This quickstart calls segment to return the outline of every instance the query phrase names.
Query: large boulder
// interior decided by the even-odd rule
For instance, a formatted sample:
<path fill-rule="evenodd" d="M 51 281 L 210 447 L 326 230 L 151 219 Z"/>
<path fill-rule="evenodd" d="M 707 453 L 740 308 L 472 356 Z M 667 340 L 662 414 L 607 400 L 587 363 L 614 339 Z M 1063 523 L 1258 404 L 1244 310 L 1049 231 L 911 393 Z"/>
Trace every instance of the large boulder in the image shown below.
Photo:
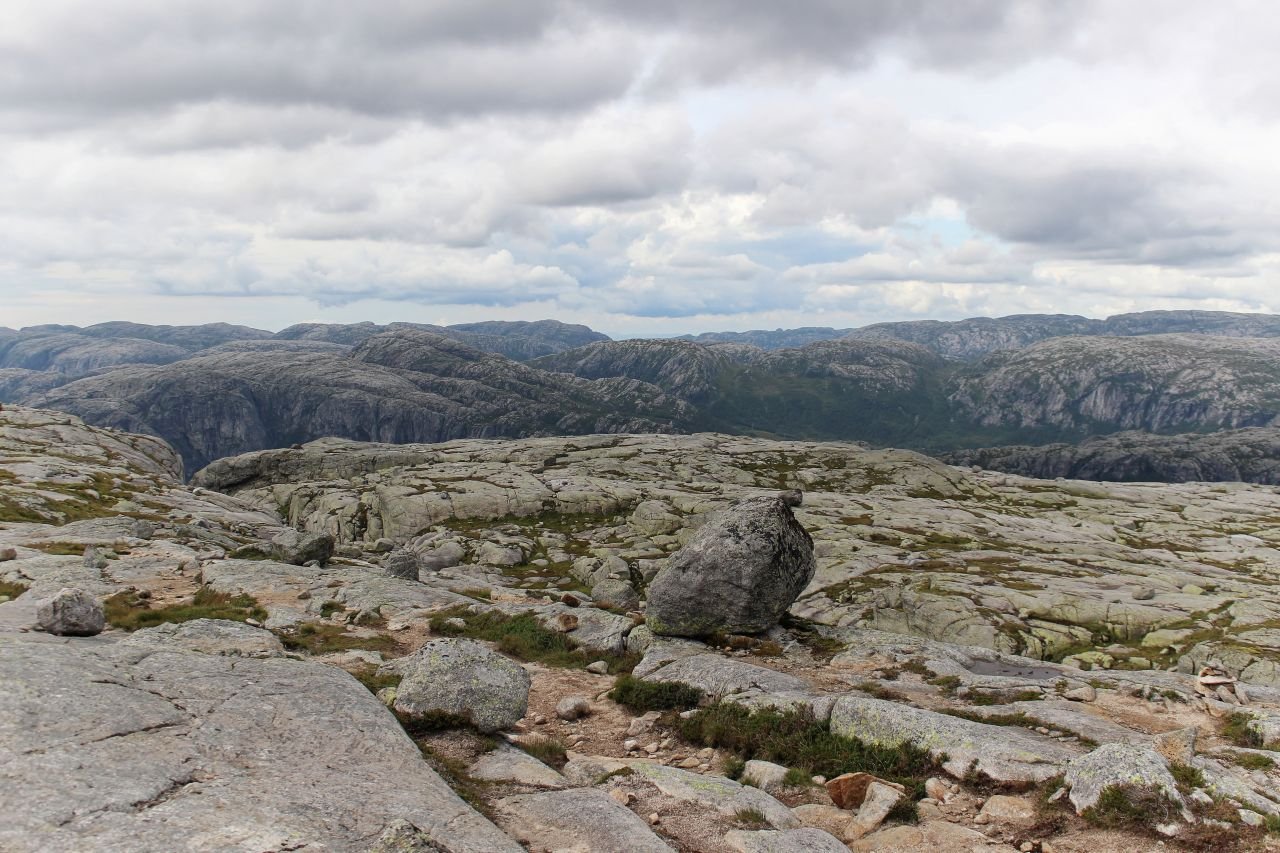
<path fill-rule="evenodd" d="M 393 706 L 398 713 L 411 717 L 445 714 L 465 719 L 481 732 L 493 732 L 510 727 L 526 714 L 531 679 L 522 667 L 478 642 L 464 639 L 441 639 L 427 643 L 413 655 L 396 662 L 393 667 L 404 677 L 396 690 Z"/>
<path fill-rule="evenodd" d="M 69 636 L 91 636 L 99 633 L 105 628 L 105 617 L 103 608 L 96 598 L 82 590 L 74 588 L 63 588 L 51 597 L 39 602 L 37 609 L 37 628 L 51 634 Z"/>
<path fill-rule="evenodd" d="M 1106 789 L 1115 787 L 1152 794 L 1167 801 L 1175 808 L 1181 809 L 1186 806 L 1166 759 L 1153 749 L 1135 744 L 1112 743 L 1101 746 L 1089 753 L 1074 760 L 1069 764 L 1064 775 L 1064 784 L 1070 788 L 1069 798 L 1079 815 L 1097 805 Z"/>
<path fill-rule="evenodd" d="M 335 542 L 334 537 L 327 533 L 301 533 L 295 530 L 285 530 L 271 540 L 273 554 L 278 561 L 295 565 L 302 565 L 314 561 L 325 564 L 332 555 Z"/>
<path fill-rule="evenodd" d="M 797 501 L 790 495 L 744 499 L 710 519 L 655 577 L 648 590 L 648 624 L 654 633 L 673 636 L 704 636 L 714 632 L 759 633 L 775 625 L 813 577 L 816 568 L 811 537 L 796 520 L 790 508 Z"/>

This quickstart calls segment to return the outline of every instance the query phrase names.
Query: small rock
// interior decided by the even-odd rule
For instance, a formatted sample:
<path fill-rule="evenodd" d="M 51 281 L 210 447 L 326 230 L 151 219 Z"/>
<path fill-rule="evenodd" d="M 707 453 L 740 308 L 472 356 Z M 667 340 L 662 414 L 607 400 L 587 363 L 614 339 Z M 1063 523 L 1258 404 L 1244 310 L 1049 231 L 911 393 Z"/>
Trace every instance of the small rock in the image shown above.
<path fill-rule="evenodd" d="M 690 757 L 678 762 L 677 766 L 683 769 L 693 769 L 698 767 L 701 763 L 699 759 L 695 757 Z"/>
<path fill-rule="evenodd" d="M 905 788 L 899 784 L 885 781 L 865 772 L 845 773 L 826 782 L 825 787 L 833 802 L 837 807 L 851 811 L 859 809 L 862 805 L 871 785 L 879 784 L 892 788 L 901 794 L 905 793 Z"/>
<path fill-rule="evenodd" d="M 1153 738 L 1156 751 L 1170 762 L 1185 764 L 1189 764 L 1196 754 L 1196 745 L 1198 734 L 1198 727 L 1193 726 L 1157 735 Z"/>
<path fill-rule="evenodd" d="M 743 781 L 749 779 L 755 786 L 765 791 L 771 791 L 781 787 L 787 772 L 787 768 L 771 762 L 759 760 L 750 760 L 744 766 L 742 777 Z"/>
<path fill-rule="evenodd" d="M 904 795 L 904 791 L 898 789 L 902 786 L 895 786 L 873 778 L 873 781 L 866 787 L 864 799 L 844 837 L 845 841 L 855 840 L 875 830 Z"/>
<path fill-rule="evenodd" d="M 805 804 L 797 806 L 792 810 L 803 826 L 821 829 L 838 838 L 843 838 L 854 818 L 853 814 L 834 806 L 822 804 Z"/>
<path fill-rule="evenodd" d="M 623 742 L 623 749 L 628 752 L 636 750 L 638 746 L 638 742 L 633 739 L 628 739 Z"/>
<path fill-rule="evenodd" d="M 416 555 L 407 551 L 394 551 L 385 558 L 383 565 L 390 577 L 408 580 L 419 580 L 419 563 Z"/>
<path fill-rule="evenodd" d="M 1097 694 L 1096 690 L 1092 685 L 1087 684 L 1065 691 L 1062 695 L 1066 700 L 1081 702 L 1096 702 Z"/>
<path fill-rule="evenodd" d="M 63 588 L 53 596 L 38 603 L 36 628 L 54 635 L 71 636 L 91 636 L 99 633 L 105 628 L 105 617 L 102 605 L 94 597 L 78 588 Z"/>
<path fill-rule="evenodd" d="M 973 823 L 977 825 L 985 825 L 990 823 L 991 819 L 990 815 L 982 814 L 981 813 L 974 817 Z"/>
<path fill-rule="evenodd" d="M 1257 812 L 1244 808 L 1239 808 L 1238 814 L 1242 822 L 1248 826 L 1253 827 L 1261 827 L 1265 822 L 1264 816 Z"/>
<path fill-rule="evenodd" d="M 570 593 L 566 593 L 561 597 L 560 601 L 567 606 L 573 608 L 580 606 L 580 599 L 576 596 Z"/>
<path fill-rule="evenodd" d="M 985 815 L 990 819 L 998 822 L 1025 825 L 1035 824 L 1037 818 L 1036 810 L 1032 804 L 1026 800 L 1018 797 L 1006 795 L 995 795 L 988 799 L 980 811 L 980 815 Z"/>
<path fill-rule="evenodd" d="M 658 825 L 660 822 L 660 815 L 656 812 L 652 812 L 648 817 L 648 821 L 650 825 Z"/>
<path fill-rule="evenodd" d="M 555 630 L 561 633 L 569 633 L 575 630 L 579 627 L 579 617 L 573 614 L 559 613 L 556 617 L 553 624 Z"/>
<path fill-rule="evenodd" d="M 1154 589 L 1144 587 L 1134 589 L 1132 593 L 1133 600 L 1144 601 L 1154 599 L 1156 593 Z"/>
<path fill-rule="evenodd" d="M 603 675 L 608 673 L 608 663 L 602 660 L 591 663 L 585 668 L 590 673 Z"/>
<path fill-rule="evenodd" d="M 609 791 L 609 796 L 615 801 L 624 806 L 629 806 L 631 802 L 635 800 L 635 794 L 618 788 L 614 788 Z"/>
<path fill-rule="evenodd" d="M 590 702 L 584 697 L 575 695 L 566 697 L 559 701 L 555 710 L 556 716 L 563 720 L 570 721 L 587 716 L 590 712 Z"/>
<path fill-rule="evenodd" d="M 655 742 L 648 745 L 643 750 L 650 755 L 655 755 L 660 749 L 659 745 Z"/>
<path fill-rule="evenodd" d="M 17 553 L 15 548 L 9 547 L 0 548 L 0 562 L 5 562 L 17 559 Z"/>
<path fill-rule="evenodd" d="M 950 789 L 945 781 L 937 777 L 930 777 L 925 784 L 925 791 L 927 796 L 941 803 L 945 803 L 950 794 Z"/>

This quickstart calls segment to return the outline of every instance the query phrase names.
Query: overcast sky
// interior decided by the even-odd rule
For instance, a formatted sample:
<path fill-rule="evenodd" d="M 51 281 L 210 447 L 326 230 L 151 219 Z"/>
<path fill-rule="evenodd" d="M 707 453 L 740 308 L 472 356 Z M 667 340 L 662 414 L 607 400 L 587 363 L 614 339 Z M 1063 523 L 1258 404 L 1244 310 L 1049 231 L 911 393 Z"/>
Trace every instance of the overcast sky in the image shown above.
<path fill-rule="evenodd" d="M 157 323 L 228 321 L 274 329 L 299 321 L 452 321 L 554 317 L 624 336 L 1052 311 L 1096 316 L 1161 307 L 1280 312 L 1280 16 L 1271 2 L 914 0 L 380 0 L 6 1 L 0 9 L 0 327 L 126 319 Z"/>

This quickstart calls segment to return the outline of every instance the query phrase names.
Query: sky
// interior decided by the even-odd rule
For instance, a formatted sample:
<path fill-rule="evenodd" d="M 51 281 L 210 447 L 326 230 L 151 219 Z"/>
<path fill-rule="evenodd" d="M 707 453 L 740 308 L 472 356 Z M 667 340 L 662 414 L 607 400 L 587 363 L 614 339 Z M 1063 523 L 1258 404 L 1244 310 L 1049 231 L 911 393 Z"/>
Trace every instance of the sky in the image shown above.
<path fill-rule="evenodd" d="M 297 322 L 430 322 L 556 318 L 624 336 L 1040 313 L 1112 314 L 1156 308 L 1280 312 L 1280 14 L 1267 2 L 955 0 L 583 0 L 165 0 L 7 0 L 0 9 L 0 327 L 113 320 L 176 324 L 223 321 L 275 330 Z"/>

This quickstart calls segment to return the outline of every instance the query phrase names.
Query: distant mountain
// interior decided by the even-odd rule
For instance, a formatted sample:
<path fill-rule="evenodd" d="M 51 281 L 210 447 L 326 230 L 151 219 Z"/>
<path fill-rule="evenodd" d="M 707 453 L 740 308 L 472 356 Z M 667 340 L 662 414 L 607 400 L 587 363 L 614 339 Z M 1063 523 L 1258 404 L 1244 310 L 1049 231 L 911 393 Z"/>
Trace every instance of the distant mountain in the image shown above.
<path fill-rule="evenodd" d="M 620 432 L 666 432 L 679 430 L 693 420 L 693 408 L 648 384 L 618 379 L 595 382 L 537 370 L 439 335 L 413 330 L 401 330 L 370 337 L 354 350 L 308 351 L 317 343 L 255 342 L 165 365 L 136 366 L 80 379 L 32 396 L 47 407 L 72 413 L 99 425 L 165 437 L 180 453 L 189 472 L 221 457 L 250 450 L 278 447 L 331 435 L 380 442 L 432 442 L 460 438 Z"/>
<path fill-rule="evenodd" d="M 1198 311 L 1152 311 L 1113 316 L 1101 321 L 1073 315 L 1014 315 L 998 318 L 974 318 L 957 321 L 914 321 L 874 324 L 851 331 L 848 336 L 861 339 L 893 339 L 916 343 L 949 358 L 973 360 L 993 352 L 1023 348 L 1047 339 L 1070 336 L 1135 336 L 1176 333 L 1236 337 L 1280 337 L 1280 316 L 1272 315 Z"/>
<path fill-rule="evenodd" d="M 1280 486 L 1280 427 L 1263 427 L 1199 434 L 1158 435 L 1142 432 L 1125 432 L 1088 439 L 1079 444 L 1060 443 L 1038 446 L 1010 446 L 958 451 L 941 455 L 944 460 L 954 464 L 979 467 L 1029 477 L 1048 479 L 1058 478 L 1137 482 L 1241 481 Z"/>
<path fill-rule="evenodd" d="M 551 320 L 502 322 L 498 321 L 462 324 L 447 327 L 424 324 L 397 323 L 381 326 L 368 322 L 348 325 L 336 324 L 300 324 L 283 329 L 275 337 L 282 340 L 311 340 L 356 345 L 373 336 L 390 331 L 409 330 L 429 332 L 458 340 L 476 349 L 505 356 L 518 361 L 524 361 L 610 338 L 581 325 L 566 324 Z"/>
<path fill-rule="evenodd" d="M 703 344 L 729 343 L 734 344 L 745 344 L 767 350 L 802 347 L 812 343 L 841 338 L 851 333 L 853 329 L 838 329 L 827 327 L 804 327 L 795 329 L 753 330 L 742 332 L 710 332 L 693 335 L 678 336 L 672 340 L 683 340 Z"/>
<path fill-rule="evenodd" d="M 838 338 L 772 349 L 736 341 L 708 343 L 677 339 L 613 341 L 587 328 L 552 322 L 466 324 L 449 328 L 407 324 L 299 325 L 274 335 L 242 327 L 148 327 L 124 323 L 0 331 L 0 399 L 72 412 L 92 423 L 161 435 L 179 449 L 190 471 L 220 456 L 292 444 L 327 435 L 384 442 L 427 442 L 458 438 L 638 431 L 708 431 L 800 439 L 851 439 L 942 454 L 970 447 L 995 448 L 972 458 L 1048 474 L 1053 470 L 1127 478 L 1195 471 L 1265 476 L 1268 445 L 1250 439 L 1258 454 L 1238 464 L 1229 449 L 1209 449 L 1201 461 L 1170 462 L 1142 443 L 1143 460 L 1127 466 L 1107 447 L 1089 449 L 1090 463 L 1059 446 L 1039 454 L 1021 447 L 1131 431 L 1168 434 L 1280 426 L 1280 317 L 1202 312 L 1150 312 L 1095 321 L 1063 315 L 1036 315 L 942 323 L 881 324 Z M 1185 458 L 1201 445 L 1193 441 L 1177 450 Z"/>

